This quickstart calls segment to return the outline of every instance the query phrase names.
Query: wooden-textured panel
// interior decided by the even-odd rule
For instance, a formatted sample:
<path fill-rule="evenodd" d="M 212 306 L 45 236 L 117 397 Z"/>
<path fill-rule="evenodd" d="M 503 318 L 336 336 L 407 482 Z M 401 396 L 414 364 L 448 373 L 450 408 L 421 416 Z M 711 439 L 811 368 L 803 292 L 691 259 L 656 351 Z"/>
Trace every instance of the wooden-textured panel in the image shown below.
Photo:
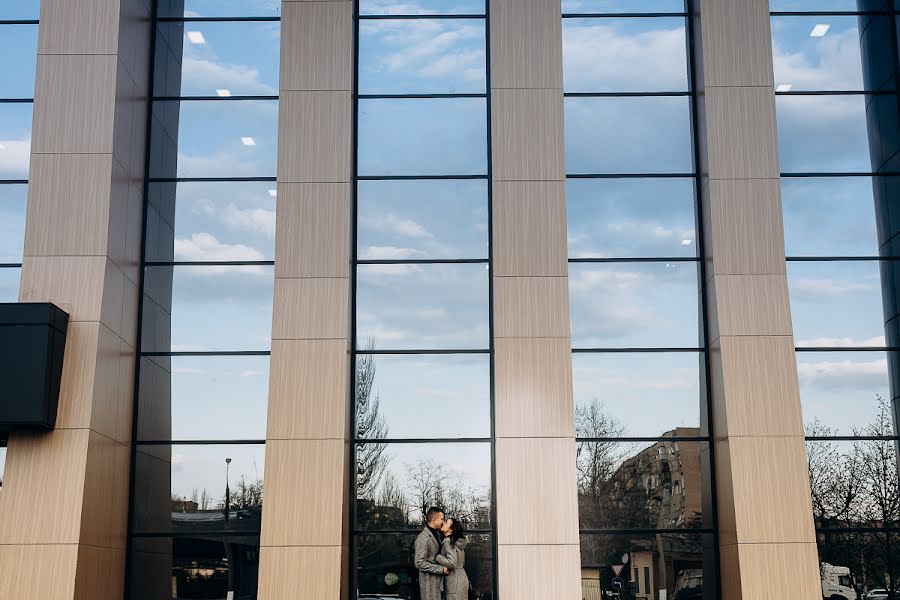
<path fill-rule="evenodd" d="M 497 535 L 499 544 L 578 544 L 578 515 L 575 460 L 576 450 L 574 437 L 566 438 L 501 438 L 496 441 L 497 505 Z"/>
<path fill-rule="evenodd" d="M 710 179 L 730 179 L 753 178 L 776 179 L 781 174 L 778 160 L 775 107 L 775 98 L 771 87 L 741 87 L 737 88 L 711 87 L 705 90 L 703 106 L 706 119 L 706 146 L 708 154 L 708 171 Z"/>
<path fill-rule="evenodd" d="M 567 255 L 566 200 L 564 182 L 497 182 L 493 184 L 492 207 L 493 249 L 493 274 L 500 276 L 566 276 L 568 272 Z"/>
<path fill-rule="evenodd" d="M 711 279 L 706 290 L 709 297 L 710 327 L 709 338 L 712 343 L 721 336 L 734 335 L 757 335 L 792 336 L 792 327 L 786 275 L 718 275 Z"/>
<path fill-rule="evenodd" d="M 4 598 L 44 600 L 72 600 L 74 594 L 76 569 L 78 558 L 78 546 L 74 544 L 52 544 L 50 545 L 0 545 L 0 585 Z"/>
<path fill-rule="evenodd" d="M 815 541 L 809 543 L 720 545 L 720 576 L 723 599 L 732 600 L 792 600 L 796 598 L 816 600 L 822 597 L 821 581 L 818 564 L 818 555 Z M 773 586 L 772 581 L 791 581 L 791 586 Z"/>
<path fill-rule="evenodd" d="M 262 547 L 260 553 L 259 600 L 341 599 L 342 575 L 342 555 L 340 546 L 314 546 L 310 547 Z"/>
<path fill-rule="evenodd" d="M 114 549 L 81 544 L 78 549 L 77 571 L 73 600 L 120 600 L 124 595 L 125 563 L 125 551 L 121 549 Z"/>
<path fill-rule="evenodd" d="M 281 49 L 281 69 L 280 86 L 282 90 L 301 91 L 317 90 L 321 91 L 352 90 L 353 40 L 352 2 L 333 2 L 287 3 L 283 5 L 281 23 L 282 44 Z"/>
<path fill-rule="evenodd" d="M 278 187 L 278 196 L 275 269 L 277 277 L 349 277 L 350 265 L 350 229 L 351 189 L 349 184 L 282 183 Z"/>
<path fill-rule="evenodd" d="M 561 7 L 560 0 L 529 0 L 526 4 L 520 0 L 495 0 L 490 3 L 491 45 L 491 88 L 542 88 L 563 89 L 562 67 L 562 46 Z"/>
<path fill-rule="evenodd" d="M 565 180 L 563 105 L 562 91 L 550 89 L 493 89 L 491 110 L 493 174 L 493 181 L 561 181 Z"/>
<path fill-rule="evenodd" d="M 23 434 L 10 436 L 4 479 L 3 491 L 0 495 L 0 540 L 8 544 L 67 544 L 78 543 L 88 449 L 89 429 L 55 431 L 41 436 Z"/>
<path fill-rule="evenodd" d="M 494 338 L 511 337 L 570 337 L 570 331 L 568 301 L 568 277 L 494 277 Z"/>
<path fill-rule="evenodd" d="M 261 546 L 321 545 L 341 545 L 344 533 L 342 529 L 344 507 L 340 501 L 346 484 L 344 473 L 345 458 L 348 448 L 343 440 L 270 440 L 266 446 L 266 509 L 263 514 Z"/>
<path fill-rule="evenodd" d="M 582 600 L 580 551 L 578 544 L 554 545 L 508 545 L 500 544 L 498 548 L 498 582 L 505 598 L 530 599 Z M 534 515 L 526 516 L 524 520 L 535 518 Z"/>
<path fill-rule="evenodd" d="M 349 381 L 349 348 L 347 340 L 275 340 L 272 345 L 269 385 L 269 394 L 267 428 L 267 439 L 343 439 L 347 435 L 350 386 Z"/>
<path fill-rule="evenodd" d="M 748 436 L 767 435 L 774 436 L 803 435 L 803 422 L 793 340 L 791 336 L 727 336 L 721 338 L 710 347 L 712 379 L 720 385 L 713 385 L 714 433 L 717 439 L 729 436 Z"/>
<path fill-rule="evenodd" d="M 111 228 L 111 217 L 115 218 L 116 213 L 110 214 L 111 189 L 113 160 L 111 156 L 102 154 L 37 154 L 32 157 L 27 208 L 27 225 L 25 235 L 25 256 L 77 255 L 105 255 L 109 250 L 113 256 L 124 253 L 124 236 L 120 248 L 108 248 L 108 234 L 116 235 L 117 231 Z M 120 225 L 124 234 L 126 214 L 123 210 Z M 113 246 L 119 246 L 111 240 Z"/>
<path fill-rule="evenodd" d="M 107 260 L 104 256 L 75 256 L 27 257 L 23 259 L 19 296 L 20 302 L 52 302 L 68 313 L 70 322 L 100 320 Z"/>
<path fill-rule="evenodd" d="M 773 86 L 773 74 L 769 8 L 769 0 L 703 0 L 698 2 L 700 13 L 700 24 L 702 31 L 702 50 L 703 80 L 706 86 Z"/>
<path fill-rule="evenodd" d="M 352 104 L 350 91 L 297 91 L 293 92 L 282 92 L 279 103 L 279 133 L 278 176 L 279 182 L 334 182 L 341 183 L 350 181 Z"/>
<path fill-rule="evenodd" d="M 100 323 L 96 322 L 73 322 L 68 325 L 65 350 L 58 405 L 56 429 L 86 428 L 90 427 L 98 352 Z"/>
<path fill-rule="evenodd" d="M 273 340 L 290 339 L 349 339 L 349 280 L 344 278 L 304 278 L 302 279 L 276 279 L 274 297 Z"/>
<path fill-rule="evenodd" d="M 567 338 L 508 338 L 495 340 L 495 424 L 497 437 L 574 436 L 574 414 L 572 380 L 571 346 Z"/>
<path fill-rule="evenodd" d="M 747 543 L 758 544 L 769 543 L 810 542 L 815 540 L 810 497 L 806 449 L 803 435 L 778 437 L 742 437 L 734 436 L 716 443 L 716 466 L 718 486 L 719 518 L 720 543 Z M 765 489 L 777 490 L 777 493 L 760 493 Z"/>
<path fill-rule="evenodd" d="M 121 0 L 80 0 L 76 3 L 69 0 L 42 0 L 40 6 L 40 25 L 38 39 L 38 52 L 42 54 L 115 54 L 118 46 L 118 29 Z"/>
<path fill-rule="evenodd" d="M 786 273 L 780 181 L 776 179 L 745 179 L 741 180 L 711 180 L 704 188 L 702 199 L 708 264 L 707 277 L 720 274 L 782 274 Z"/>
<path fill-rule="evenodd" d="M 150 41 L 152 33 L 150 4 L 144 0 L 120 0 L 120 7 L 118 55 L 120 61 L 125 67 L 141 94 L 146 94 L 146 88 L 149 81 L 148 73 Z M 142 145 L 138 147 L 143 149 Z"/>
<path fill-rule="evenodd" d="M 90 435 L 85 474 L 84 497 L 79 541 L 83 544 L 107 548 L 125 549 L 130 465 L 128 448 L 111 439 L 92 431 Z"/>
<path fill-rule="evenodd" d="M 116 84 L 117 57 L 113 55 L 45 55 L 38 56 L 34 107 L 32 153 L 111 153 L 113 145 L 113 131 Z"/>
<path fill-rule="evenodd" d="M 134 504 L 134 531 L 164 534 L 171 532 L 172 524 L 171 485 L 172 471 L 170 446 L 143 446 L 136 452 Z M 165 452 L 169 456 L 161 456 Z M 152 453 L 147 451 L 152 449 Z"/>

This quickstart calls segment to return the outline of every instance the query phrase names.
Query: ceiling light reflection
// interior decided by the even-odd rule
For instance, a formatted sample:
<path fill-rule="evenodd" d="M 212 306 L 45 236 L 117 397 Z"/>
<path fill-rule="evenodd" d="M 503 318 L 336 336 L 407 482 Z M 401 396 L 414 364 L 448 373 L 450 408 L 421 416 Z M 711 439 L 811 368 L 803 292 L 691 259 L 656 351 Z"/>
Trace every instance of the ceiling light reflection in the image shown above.
<path fill-rule="evenodd" d="M 788 92 L 792 90 L 793 85 L 791 84 L 779 84 L 776 88 L 776 92 Z"/>
<path fill-rule="evenodd" d="M 246 146 L 256 146 L 256 143 L 253 137 L 241 137 L 241 143 Z"/>
<path fill-rule="evenodd" d="M 190 42 L 194 44 L 198 44 L 198 45 L 207 43 L 202 33 L 198 31 L 188 31 L 187 36 Z"/>
<path fill-rule="evenodd" d="M 808 36 L 815 38 L 819 38 L 824 37 L 830 28 L 830 24 L 816 24 Z"/>
<path fill-rule="evenodd" d="M 232 95 L 229 89 L 216 89 L 216 92 L 219 97 L 229 97 Z"/>

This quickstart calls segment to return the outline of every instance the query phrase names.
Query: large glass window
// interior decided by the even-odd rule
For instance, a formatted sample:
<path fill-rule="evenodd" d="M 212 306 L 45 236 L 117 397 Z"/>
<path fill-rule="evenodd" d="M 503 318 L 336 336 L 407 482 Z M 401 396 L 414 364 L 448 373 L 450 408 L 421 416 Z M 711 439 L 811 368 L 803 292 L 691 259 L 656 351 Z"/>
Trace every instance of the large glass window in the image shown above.
<path fill-rule="evenodd" d="M 682 0 L 639 3 L 599 0 L 563 3 L 563 28 L 570 303 L 572 336 L 582 588 L 583 597 L 718 597 L 715 562 L 703 549 L 714 546 L 715 526 L 711 512 L 711 493 L 700 474 L 710 461 L 710 434 L 703 417 L 708 406 L 706 378 L 707 351 L 703 341 L 702 272 L 692 118 L 693 98 L 690 82 L 689 28 Z"/>
<path fill-rule="evenodd" d="M 486 87 L 487 27 L 484 0 L 410 2 L 360 0 L 357 113 L 358 123 L 354 273 L 355 330 L 353 352 L 355 369 L 354 446 L 356 496 L 352 508 L 353 596 L 418 598 L 418 572 L 413 562 L 413 542 L 424 525 L 424 511 L 435 505 L 466 528 L 468 541 L 465 565 L 474 598 L 494 597 L 494 551 L 491 380 L 488 118 Z"/>
<path fill-rule="evenodd" d="M 806 434 L 813 511 L 823 575 L 847 597 L 872 597 L 900 595 L 900 547 L 895 530 L 900 525 L 897 450 L 897 378 L 900 374 L 897 295 L 897 221 L 896 152 L 900 147 L 896 70 L 897 48 L 895 8 L 886 3 L 863 0 L 770 0 L 787 269 L 801 397 Z"/>
<path fill-rule="evenodd" d="M 257 592 L 274 276 L 277 132 L 280 31 L 277 2 L 187 0 L 182 11 L 163 1 L 157 4 L 146 195 L 141 320 L 130 548 L 129 590 L 162 597 L 195 598 L 255 598 Z"/>

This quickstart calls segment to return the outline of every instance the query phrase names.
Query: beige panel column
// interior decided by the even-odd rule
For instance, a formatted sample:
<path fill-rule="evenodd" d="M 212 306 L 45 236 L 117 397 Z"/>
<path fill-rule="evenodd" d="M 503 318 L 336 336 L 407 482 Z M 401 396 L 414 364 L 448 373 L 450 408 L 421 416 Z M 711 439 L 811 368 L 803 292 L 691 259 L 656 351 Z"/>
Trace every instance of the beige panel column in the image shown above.
<path fill-rule="evenodd" d="M 581 598 L 568 292 L 563 117 L 561 7 L 560 0 L 492 0 L 490 11 L 491 67 L 492 202 L 494 310 L 496 476 L 499 595 L 510 598 L 552 598 L 576 600 Z"/>
<path fill-rule="evenodd" d="M 279 131 L 278 194 L 276 225 L 275 288 L 266 453 L 266 478 L 261 543 L 259 598 L 263 600 L 307 598 L 346 598 L 349 578 L 347 504 L 350 430 L 349 423 L 349 334 L 352 88 L 353 40 L 352 1 L 282 1 Z"/>
<path fill-rule="evenodd" d="M 123 596 L 139 269 L 150 34 L 150 6 L 143 0 L 95 0 L 86 3 L 67 0 L 42 0 L 41 8 L 25 245 L 19 301 L 52 301 L 68 312 L 70 319 L 56 431 L 48 433 L 11 435 L 3 490 L 0 500 L 0 595 L 11 598 L 74 599 L 119 599 Z"/>
<path fill-rule="evenodd" d="M 785 265 L 768 0 L 700 0 L 694 16 L 700 120 L 698 127 L 703 174 L 702 205 L 707 262 L 707 288 L 719 526 L 722 596 L 731 599 L 821 599 L 803 429 Z M 771 583 L 791 581 L 789 588 Z"/>

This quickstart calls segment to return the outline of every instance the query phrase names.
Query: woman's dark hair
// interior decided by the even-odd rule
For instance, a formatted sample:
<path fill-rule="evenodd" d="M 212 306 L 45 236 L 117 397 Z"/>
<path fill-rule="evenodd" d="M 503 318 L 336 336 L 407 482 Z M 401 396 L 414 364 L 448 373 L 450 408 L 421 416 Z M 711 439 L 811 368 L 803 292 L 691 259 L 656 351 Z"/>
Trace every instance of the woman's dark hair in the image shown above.
<path fill-rule="evenodd" d="M 452 525 L 452 532 L 450 536 L 450 540 L 452 544 L 456 544 L 457 541 L 462 538 L 465 538 L 464 529 L 463 525 L 458 519 L 451 517 Z"/>

